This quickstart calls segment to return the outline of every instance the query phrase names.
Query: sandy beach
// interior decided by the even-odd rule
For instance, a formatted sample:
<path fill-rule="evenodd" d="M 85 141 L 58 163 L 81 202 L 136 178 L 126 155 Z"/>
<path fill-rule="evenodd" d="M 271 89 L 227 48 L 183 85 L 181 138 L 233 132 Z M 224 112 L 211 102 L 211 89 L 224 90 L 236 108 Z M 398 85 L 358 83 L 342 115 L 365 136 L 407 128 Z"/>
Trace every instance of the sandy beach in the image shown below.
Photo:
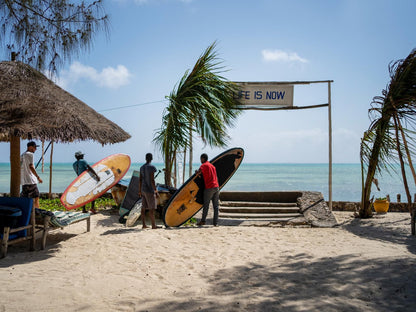
<path fill-rule="evenodd" d="M 354 219 L 351 212 L 334 212 L 340 226 L 333 228 L 294 228 L 243 226 L 200 227 L 144 230 L 139 227 L 127 228 L 118 222 L 118 216 L 108 209 L 92 216 L 92 232 L 86 232 L 86 224 L 81 222 L 53 232 L 49 235 L 46 249 L 29 253 L 27 244 L 10 246 L 8 256 L 0 261 L 0 277 L 3 286 L 0 291 L 0 311 L 291 311 L 416 311 L 416 238 L 410 235 L 410 217 L 408 213 L 389 213 L 366 220 Z"/>

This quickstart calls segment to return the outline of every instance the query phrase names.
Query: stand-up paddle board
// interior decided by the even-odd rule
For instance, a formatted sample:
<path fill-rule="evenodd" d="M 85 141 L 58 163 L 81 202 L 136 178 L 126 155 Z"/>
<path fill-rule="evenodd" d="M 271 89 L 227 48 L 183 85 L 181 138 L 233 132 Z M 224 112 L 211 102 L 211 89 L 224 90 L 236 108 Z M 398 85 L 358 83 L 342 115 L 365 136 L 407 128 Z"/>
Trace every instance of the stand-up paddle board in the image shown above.
<path fill-rule="evenodd" d="M 128 227 L 132 227 L 141 216 L 142 203 L 142 199 L 140 198 L 134 205 L 132 209 L 130 211 L 126 220 L 126 226 Z"/>
<path fill-rule="evenodd" d="M 142 199 L 137 197 L 137 201 L 133 205 L 133 207 L 121 218 L 120 216 L 120 222 L 123 223 L 125 222 L 127 227 L 131 227 L 135 225 L 137 220 L 141 217 Z M 176 189 L 172 187 L 166 187 L 165 185 L 157 184 L 156 185 L 158 191 L 157 202 L 158 209 L 157 207 L 158 212 L 160 208 L 164 207 L 167 202 L 176 191 Z M 156 219 L 156 214 L 155 217 Z"/>
<path fill-rule="evenodd" d="M 163 214 L 163 221 L 166 226 L 173 227 L 177 227 L 183 224 L 198 212 L 203 207 L 203 196 L 204 184 L 203 177 L 200 175 L 194 174 L 186 181 L 170 199 L 166 205 Z M 237 170 L 243 159 L 244 155 L 244 150 L 241 148 L 233 148 L 222 153 L 209 161 L 216 167 L 218 181 L 220 190 L 224 186 Z"/>
<path fill-rule="evenodd" d="M 99 182 L 91 172 L 85 171 L 74 180 L 67 188 L 60 199 L 62 204 L 69 210 L 83 206 L 99 197 L 109 190 L 113 186 L 126 174 L 131 164 L 130 157 L 124 154 L 114 154 L 103 159 L 92 166 L 91 166 L 100 178 Z"/>
<path fill-rule="evenodd" d="M 130 212 L 139 198 L 139 185 L 140 171 L 136 170 L 134 170 L 126 191 L 124 198 L 119 208 L 120 222 L 123 223 L 125 222 L 125 216 L 127 216 Z"/>

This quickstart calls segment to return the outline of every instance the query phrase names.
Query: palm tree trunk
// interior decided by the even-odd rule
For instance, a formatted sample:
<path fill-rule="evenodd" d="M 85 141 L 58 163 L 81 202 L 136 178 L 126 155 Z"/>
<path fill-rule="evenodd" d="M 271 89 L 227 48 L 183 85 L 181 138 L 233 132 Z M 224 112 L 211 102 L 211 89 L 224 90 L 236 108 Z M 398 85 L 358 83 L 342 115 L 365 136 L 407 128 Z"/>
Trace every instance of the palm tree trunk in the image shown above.
<path fill-rule="evenodd" d="M 402 138 L 405 149 L 405 150 L 407 157 L 409 166 L 411 170 L 412 174 L 415 184 L 416 186 L 416 174 L 412 161 L 410 152 L 408 147 L 407 140 L 404 133 L 403 129 L 401 125 L 400 119 L 399 119 L 396 114 L 397 121 Z"/>
<path fill-rule="evenodd" d="M 360 154 L 361 172 L 361 187 L 362 191 L 361 200 L 361 207 L 363 207 L 363 204 L 365 200 L 364 195 L 364 166 L 363 157 L 361 152 L 360 150 Z M 361 141 L 361 146 L 363 143 L 363 138 Z"/>
<path fill-rule="evenodd" d="M 397 122 L 403 141 L 404 146 L 408 161 L 409 166 L 411 170 L 415 185 L 416 185 L 416 173 L 414 167 L 412 163 L 411 155 L 409 150 L 406 137 L 404 132 L 399 118 L 398 117 L 397 112 L 396 111 L 395 115 Z M 397 111 L 396 107 L 394 104 L 392 99 L 390 97 L 390 100 L 393 106 L 396 110 Z"/>
<path fill-rule="evenodd" d="M 177 152 L 173 151 L 171 153 L 167 152 L 165 152 L 165 184 L 170 187 L 171 185 L 172 187 L 172 167 L 173 161 L 172 163 L 173 158 L 172 156 Z"/>
<path fill-rule="evenodd" d="M 368 218 L 372 216 L 372 212 L 370 198 L 371 192 L 372 182 L 374 178 L 378 163 L 378 158 L 379 152 L 381 148 L 381 140 L 378 138 L 381 136 L 377 136 L 373 146 L 369 163 L 367 170 L 367 174 L 366 179 L 362 193 L 362 200 L 360 209 L 359 214 L 361 218 Z"/>
<path fill-rule="evenodd" d="M 404 164 L 402 152 L 400 147 L 400 143 L 399 130 L 397 113 L 393 115 L 394 124 L 395 124 L 396 145 L 397 150 L 400 162 L 402 176 L 408 202 L 408 209 L 410 213 L 411 211 L 411 206 L 412 200 L 408 185 L 408 184 L 405 171 L 405 164 Z"/>
<path fill-rule="evenodd" d="M 361 218 L 368 218 L 372 216 L 372 211 L 370 199 L 372 183 L 378 166 L 380 152 L 383 145 L 383 140 L 384 134 L 388 131 L 390 118 L 382 117 L 382 120 L 376 130 L 376 135 L 369 160 L 367 171 L 367 175 L 363 190 L 361 206 L 359 213 Z"/>
<path fill-rule="evenodd" d="M 409 149 L 408 148 L 407 141 L 403 130 L 399 119 L 398 118 L 399 129 L 400 129 L 403 140 L 404 146 L 405 146 L 405 150 L 407 155 L 408 163 L 412 173 L 415 185 L 416 185 L 416 174 L 412 161 Z M 410 205 L 409 207 L 410 213 L 412 217 L 412 235 L 415 235 L 415 229 L 414 218 L 416 211 L 415 212 L 416 207 L 413 206 L 415 205 Z"/>

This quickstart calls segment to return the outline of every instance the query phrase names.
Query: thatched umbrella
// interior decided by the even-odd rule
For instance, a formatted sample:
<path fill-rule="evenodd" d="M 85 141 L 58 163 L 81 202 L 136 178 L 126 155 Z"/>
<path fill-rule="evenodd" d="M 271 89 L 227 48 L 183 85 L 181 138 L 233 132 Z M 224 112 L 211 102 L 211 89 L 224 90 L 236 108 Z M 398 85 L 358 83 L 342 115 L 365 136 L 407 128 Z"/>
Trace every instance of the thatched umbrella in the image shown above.
<path fill-rule="evenodd" d="M 58 86 L 41 73 L 24 63 L 13 61 L 0 62 L 0 141 L 10 141 L 11 181 L 11 196 L 18 196 L 20 187 L 20 138 L 57 142 L 69 142 L 85 140 L 92 140 L 97 141 L 104 145 L 125 141 L 131 137 L 128 133 L 75 97 Z"/>

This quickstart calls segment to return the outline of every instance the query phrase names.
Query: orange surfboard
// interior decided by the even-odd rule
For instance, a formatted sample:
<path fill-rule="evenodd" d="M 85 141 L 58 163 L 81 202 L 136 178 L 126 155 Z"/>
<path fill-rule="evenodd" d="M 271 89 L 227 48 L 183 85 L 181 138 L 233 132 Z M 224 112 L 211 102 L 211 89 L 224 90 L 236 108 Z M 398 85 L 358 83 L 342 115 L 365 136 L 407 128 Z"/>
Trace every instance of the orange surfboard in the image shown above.
<path fill-rule="evenodd" d="M 126 174 L 130 167 L 131 161 L 129 156 L 124 154 L 113 154 L 103 159 L 91 166 L 101 179 L 98 181 L 91 172 L 85 171 L 74 180 L 67 188 L 61 197 L 60 200 L 67 210 L 78 208 L 92 201 L 101 196 L 105 193 L 113 186 Z"/>
<path fill-rule="evenodd" d="M 169 227 L 177 227 L 183 224 L 198 212 L 203 207 L 203 194 L 204 184 L 202 176 L 194 174 L 179 188 L 166 205 L 163 214 L 163 220 L 165 225 Z M 220 190 L 224 186 L 237 170 L 243 160 L 244 154 L 244 150 L 241 148 L 233 148 L 222 153 L 211 160 L 210 161 L 216 168 L 219 186 Z"/>

